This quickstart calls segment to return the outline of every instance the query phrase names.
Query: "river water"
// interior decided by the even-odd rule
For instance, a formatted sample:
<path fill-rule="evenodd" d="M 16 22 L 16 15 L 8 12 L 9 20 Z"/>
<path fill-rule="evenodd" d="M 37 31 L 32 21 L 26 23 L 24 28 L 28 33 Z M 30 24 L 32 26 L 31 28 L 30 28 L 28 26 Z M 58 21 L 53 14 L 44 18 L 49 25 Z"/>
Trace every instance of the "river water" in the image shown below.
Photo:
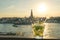
<path fill-rule="evenodd" d="M 43 37 L 45 39 L 60 39 L 60 23 L 45 23 L 44 22 L 45 26 Z"/>
<path fill-rule="evenodd" d="M 27 37 L 32 38 L 32 33 L 33 35 L 32 30 L 32 25 L 16 25 L 19 27 L 13 27 L 13 24 L 0 24 L 0 32 L 9 33 L 9 32 L 16 33 L 21 32 L 19 33 L 24 33 L 24 36 L 22 36 L 27 38 L 29 38 Z M 20 36 L 20 35 L 19 34 L 19 36 Z"/>
<path fill-rule="evenodd" d="M 11 33 L 23 32 L 24 33 L 24 37 L 28 38 L 32 38 L 33 37 L 32 26 L 33 25 L 18 25 L 18 27 L 13 27 L 13 24 L 0 24 L 0 32 L 6 32 L 4 33 L 13 32 Z M 60 23 L 44 23 L 45 25 L 44 33 L 43 34 L 43 38 L 46 39 L 52 39 L 50 38 L 55 39 L 60 39 Z M 20 35 L 19 34 L 19 36 L 20 36 Z"/>

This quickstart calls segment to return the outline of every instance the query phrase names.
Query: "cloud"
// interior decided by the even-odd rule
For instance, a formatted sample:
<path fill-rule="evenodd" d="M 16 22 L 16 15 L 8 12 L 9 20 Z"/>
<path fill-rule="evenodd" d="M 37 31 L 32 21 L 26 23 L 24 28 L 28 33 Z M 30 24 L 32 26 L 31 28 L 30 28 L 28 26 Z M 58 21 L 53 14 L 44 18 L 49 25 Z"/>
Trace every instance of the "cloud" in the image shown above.
<path fill-rule="evenodd" d="M 11 5 L 7 7 L 4 9 L 8 12 L 12 12 L 17 13 L 15 12 L 20 12 L 20 8 L 14 5 Z"/>
<path fill-rule="evenodd" d="M 5 8 L 7 11 L 15 11 L 13 12 L 17 11 L 17 7 L 15 5 L 11 5 Z"/>
<path fill-rule="evenodd" d="M 7 9 L 13 9 L 17 8 L 13 5 L 11 5 L 6 8 Z"/>

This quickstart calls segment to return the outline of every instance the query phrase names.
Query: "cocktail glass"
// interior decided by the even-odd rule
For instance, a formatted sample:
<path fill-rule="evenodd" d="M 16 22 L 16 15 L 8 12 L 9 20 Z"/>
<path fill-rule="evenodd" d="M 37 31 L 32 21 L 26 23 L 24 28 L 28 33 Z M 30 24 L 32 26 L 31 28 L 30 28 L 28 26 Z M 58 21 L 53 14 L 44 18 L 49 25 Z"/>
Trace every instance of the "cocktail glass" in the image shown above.
<path fill-rule="evenodd" d="M 34 38 L 43 38 L 43 37 L 44 25 L 41 21 L 40 23 L 36 23 L 32 24 L 33 34 Z"/>

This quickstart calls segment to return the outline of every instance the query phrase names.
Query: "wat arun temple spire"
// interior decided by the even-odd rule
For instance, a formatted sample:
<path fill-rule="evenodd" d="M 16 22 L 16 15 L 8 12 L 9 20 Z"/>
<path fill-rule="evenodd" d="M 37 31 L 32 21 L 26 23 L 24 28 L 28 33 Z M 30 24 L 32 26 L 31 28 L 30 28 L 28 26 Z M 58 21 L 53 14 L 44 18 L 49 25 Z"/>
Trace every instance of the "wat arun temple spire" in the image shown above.
<path fill-rule="evenodd" d="M 30 17 L 32 20 L 33 16 L 33 12 L 31 8 L 31 13 Z"/>

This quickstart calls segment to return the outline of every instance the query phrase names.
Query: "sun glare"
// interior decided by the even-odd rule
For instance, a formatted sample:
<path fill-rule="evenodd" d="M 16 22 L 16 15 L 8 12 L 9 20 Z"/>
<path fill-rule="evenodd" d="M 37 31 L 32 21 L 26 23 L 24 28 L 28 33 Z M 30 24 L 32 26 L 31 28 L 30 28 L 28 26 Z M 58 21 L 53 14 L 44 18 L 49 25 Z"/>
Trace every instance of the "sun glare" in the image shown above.
<path fill-rule="evenodd" d="M 46 12 L 47 8 L 45 4 L 43 3 L 42 3 L 38 5 L 38 11 L 41 12 Z"/>

